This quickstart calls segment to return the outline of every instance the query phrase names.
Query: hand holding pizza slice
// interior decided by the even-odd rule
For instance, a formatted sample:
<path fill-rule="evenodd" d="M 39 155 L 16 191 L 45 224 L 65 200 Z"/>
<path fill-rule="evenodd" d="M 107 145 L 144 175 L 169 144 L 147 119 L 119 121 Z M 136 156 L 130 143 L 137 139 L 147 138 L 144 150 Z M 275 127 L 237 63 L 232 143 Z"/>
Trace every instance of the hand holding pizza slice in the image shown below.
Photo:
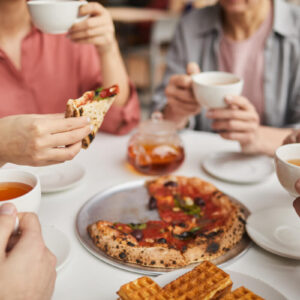
<path fill-rule="evenodd" d="M 105 116 L 108 111 L 113 103 L 116 97 L 119 93 L 119 89 L 118 85 L 113 85 L 112 87 L 104 89 L 105 88 L 99 88 L 94 91 L 89 91 L 84 93 L 83 96 L 77 99 L 72 99 L 68 100 L 67 105 L 65 116 L 66 118 L 73 117 L 85 116 L 90 118 L 93 129 L 91 133 L 86 137 L 82 141 L 82 148 L 88 148 L 88 147 L 95 137 L 96 134 L 103 122 Z"/>

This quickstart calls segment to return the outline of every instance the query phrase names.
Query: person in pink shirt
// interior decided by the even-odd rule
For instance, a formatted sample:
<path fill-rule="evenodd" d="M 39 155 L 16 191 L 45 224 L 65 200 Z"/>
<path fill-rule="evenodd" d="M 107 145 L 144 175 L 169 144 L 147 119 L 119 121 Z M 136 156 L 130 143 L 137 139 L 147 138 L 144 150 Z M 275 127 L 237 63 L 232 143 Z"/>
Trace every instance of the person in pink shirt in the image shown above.
<path fill-rule="evenodd" d="M 136 91 L 131 85 L 123 62 L 115 36 L 114 26 L 108 11 L 100 4 L 92 2 L 81 6 L 80 11 L 81 16 L 89 15 L 90 17 L 72 27 L 67 35 L 52 35 L 43 33 L 33 26 L 25 0 L 0 0 L 0 119 L 0 136 L 12 137 L 17 131 L 19 135 L 28 135 L 28 128 L 35 127 L 31 132 L 30 140 L 36 151 L 35 159 L 30 161 L 36 165 L 59 162 L 74 157 L 80 149 L 80 139 L 90 130 L 86 119 L 73 121 L 72 127 L 62 116 L 43 115 L 64 112 L 67 100 L 71 98 L 79 98 L 85 91 L 95 89 L 100 86 L 107 87 L 117 83 L 120 88 L 120 94 L 108 113 L 100 130 L 115 134 L 123 134 L 127 133 L 136 126 L 140 118 L 139 104 Z M 48 141 L 48 137 L 54 134 L 70 131 L 70 127 L 75 132 L 67 134 L 55 141 Z M 53 125 L 53 118 L 59 118 L 60 129 Z M 10 156 L 3 157 L 0 146 L 0 162 L 6 161 Z M 44 137 L 37 142 L 37 137 L 34 133 L 39 132 Z M 62 149 L 57 149 L 57 146 L 76 145 Z M 15 142 L 10 144 L 15 148 L 11 153 L 18 150 Z M 28 163 L 28 160 L 24 161 L 20 158 L 20 163 Z M 28 114 L 20 119 L 20 114 Z M 34 124 L 31 127 L 31 117 Z M 22 122 L 27 123 L 23 127 Z M 24 128 L 23 132 L 19 131 Z"/>

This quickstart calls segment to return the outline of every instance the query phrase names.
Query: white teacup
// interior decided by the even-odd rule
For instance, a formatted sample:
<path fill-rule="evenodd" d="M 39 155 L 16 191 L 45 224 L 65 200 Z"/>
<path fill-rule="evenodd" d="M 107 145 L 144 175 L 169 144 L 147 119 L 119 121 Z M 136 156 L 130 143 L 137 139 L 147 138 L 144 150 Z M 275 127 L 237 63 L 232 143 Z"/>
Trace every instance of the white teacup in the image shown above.
<path fill-rule="evenodd" d="M 57 0 L 50 0 L 46 1 L 38 0 L 32 0 L 27 2 L 30 14 L 33 22 L 36 27 L 42 31 L 46 33 L 57 34 L 62 34 L 67 32 L 71 28 L 73 24 L 87 17 L 78 17 L 79 7 L 82 5 L 87 3 L 87 1 Z"/>
<path fill-rule="evenodd" d="M 223 108 L 227 106 L 224 100 L 225 97 L 229 95 L 240 95 L 242 91 L 243 87 L 243 80 L 236 75 L 231 73 L 221 72 L 216 71 L 214 72 L 205 72 L 196 74 L 192 76 L 193 86 L 193 90 L 195 97 L 200 104 L 204 107 L 211 108 Z"/>
<path fill-rule="evenodd" d="M 16 207 L 19 212 L 33 212 L 37 213 L 40 205 L 41 199 L 41 191 L 39 177 L 32 173 L 28 171 L 19 170 L 15 169 L 11 169 L 9 170 L 0 170 L 0 182 L 14 182 L 23 183 L 31 186 L 32 190 L 23 195 L 16 198 L 10 199 L 11 200 L 0 201 L 0 205 L 7 203 L 13 203 Z"/>
<path fill-rule="evenodd" d="M 292 144 L 284 145 L 280 147 L 276 150 L 275 157 L 275 163 L 277 176 L 281 184 L 291 195 L 295 197 L 300 196 L 295 189 L 295 184 L 298 179 L 300 179 L 300 167 L 290 163 L 288 163 L 289 160 L 300 159 L 300 143 L 296 144 Z"/>

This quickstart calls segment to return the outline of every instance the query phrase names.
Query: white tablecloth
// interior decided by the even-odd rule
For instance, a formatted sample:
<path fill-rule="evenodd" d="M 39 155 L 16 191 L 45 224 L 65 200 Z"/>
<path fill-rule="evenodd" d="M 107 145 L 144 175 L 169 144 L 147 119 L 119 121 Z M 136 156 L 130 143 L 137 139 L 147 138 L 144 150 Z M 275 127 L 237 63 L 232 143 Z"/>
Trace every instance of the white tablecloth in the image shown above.
<path fill-rule="evenodd" d="M 118 137 L 103 134 L 99 134 L 89 149 L 80 153 L 74 160 L 85 166 L 87 173 L 85 180 L 75 188 L 65 192 L 43 195 L 41 208 L 39 213 L 42 224 L 47 225 L 54 225 L 70 237 L 72 249 L 71 260 L 58 274 L 53 300 L 108 300 L 117 298 L 115 293 L 121 285 L 140 276 L 139 274 L 127 272 L 111 266 L 99 260 L 84 249 L 77 239 L 74 226 L 77 212 L 84 203 L 94 194 L 111 186 L 118 184 L 143 178 L 143 176 L 130 172 L 126 166 L 126 153 L 129 136 Z M 201 177 L 212 182 L 222 190 L 240 200 L 252 211 L 281 204 L 288 201 L 292 204 L 291 198 L 283 189 L 278 182 L 275 173 L 264 182 L 254 185 L 236 185 L 223 182 L 215 179 L 206 174 L 200 166 L 205 156 L 215 151 L 230 150 L 239 150 L 237 143 L 226 141 L 213 134 L 187 131 L 182 134 L 186 152 L 186 160 L 176 174 Z M 254 245 L 247 253 L 228 267 L 232 270 L 244 273 L 260 279 L 277 289 L 290 300 L 300 299 L 300 261 L 286 259 L 269 253 Z"/>

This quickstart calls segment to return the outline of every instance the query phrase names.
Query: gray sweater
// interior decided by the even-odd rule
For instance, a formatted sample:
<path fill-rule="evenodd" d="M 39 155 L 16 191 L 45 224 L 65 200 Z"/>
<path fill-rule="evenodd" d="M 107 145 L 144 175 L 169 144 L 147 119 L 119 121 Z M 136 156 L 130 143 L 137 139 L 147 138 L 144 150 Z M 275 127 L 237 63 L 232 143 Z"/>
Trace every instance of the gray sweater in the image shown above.
<path fill-rule="evenodd" d="M 264 82 L 265 110 L 262 124 L 274 127 L 300 127 L 300 7 L 285 2 L 281 0 L 274 0 L 274 20 L 272 30 L 267 40 L 264 51 Z M 155 109 L 162 109 L 166 104 L 166 99 L 164 94 L 164 90 L 170 78 L 173 74 L 185 74 L 187 62 L 198 62 L 202 71 L 207 71 L 218 70 L 218 57 L 219 45 L 221 34 L 221 9 L 219 5 L 214 6 L 192 11 L 181 19 L 167 57 L 167 67 L 162 84 L 158 88 L 154 97 L 154 105 Z M 210 125 L 210 121 L 205 118 L 203 112 L 191 120 L 192 128 L 198 130 L 206 130 L 211 131 Z"/>

